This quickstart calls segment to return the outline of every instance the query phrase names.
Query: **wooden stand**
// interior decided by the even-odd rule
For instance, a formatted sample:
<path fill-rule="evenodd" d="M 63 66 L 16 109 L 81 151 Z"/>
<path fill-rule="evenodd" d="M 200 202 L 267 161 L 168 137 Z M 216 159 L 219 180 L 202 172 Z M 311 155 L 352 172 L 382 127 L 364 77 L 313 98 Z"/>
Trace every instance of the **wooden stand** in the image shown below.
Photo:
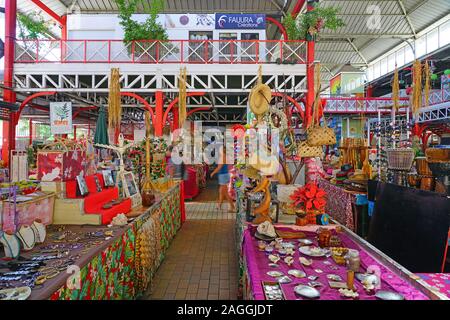
<path fill-rule="evenodd" d="M 90 225 L 102 225 L 102 216 L 98 214 L 84 214 L 84 199 L 55 199 L 55 208 L 53 218 L 53 224 L 64 224 L 81 225 L 85 224 Z"/>

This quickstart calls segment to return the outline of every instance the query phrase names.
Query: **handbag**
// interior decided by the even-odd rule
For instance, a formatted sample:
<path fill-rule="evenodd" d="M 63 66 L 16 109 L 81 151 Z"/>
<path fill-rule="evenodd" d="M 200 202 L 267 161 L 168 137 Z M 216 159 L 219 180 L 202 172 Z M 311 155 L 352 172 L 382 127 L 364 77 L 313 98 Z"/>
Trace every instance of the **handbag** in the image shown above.
<path fill-rule="evenodd" d="M 308 128 L 308 134 L 307 141 L 310 146 L 314 146 L 333 145 L 337 142 L 335 133 L 333 129 L 328 127 L 327 124 L 325 115 L 323 115 L 324 121 L 324 126 L 319 126 L 321 124 L 315 125 L 318 108 L 322 105 L 320 97 L 320 80 L 318 84 L 317 82 L 316 95 L 315 100 L 313 106 L 313 118 L 312 124 L 310 128 Z M 321 68 L 316 66 L 319 71 Z"/>
<path fill-rule="evenodd" d="M 303 158 L 312 157 L 321 157 L 323 152 L 322 146 L 312 146 L 308 144 L 308 141 L 302 141 L 298 144 L 297 151 L 297 155 Z"/>
<path fill-rule="evenodd" d="M 310 146 L 314 146 L 333 145 L 337 143 L 336 137 L 335 133 L 333 129 L 327 126 L 326 118 L 324 114 L 324 126 L 318 125 L 316 126 L 314 125 L 315 121 L 313 120 L 313 123 L 307 133 L 307 141 Z M 312 115 L 315 120 L 315 108 Z"/>

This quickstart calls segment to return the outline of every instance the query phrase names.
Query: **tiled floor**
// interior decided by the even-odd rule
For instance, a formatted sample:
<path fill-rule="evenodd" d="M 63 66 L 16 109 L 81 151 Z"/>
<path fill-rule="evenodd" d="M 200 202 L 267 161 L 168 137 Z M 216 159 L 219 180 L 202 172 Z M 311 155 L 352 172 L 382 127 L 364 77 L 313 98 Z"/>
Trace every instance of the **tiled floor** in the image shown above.
<path fill-rule="evenodd" d="M 154 279 L 152 292 L 146 299 L 150 299 L 209 300 L 221 300 L 236 299 L 238 278 L 237 260 L 235 248 L 234 220 L 228 219 L 207 219 L 203 220 L 187 220 L 173 241 L 166 254 L 165 258 L 157 272 Z"/>
<path fill-rule="evenodd" d="M 188 220 L 197 219 L 195 220 L 202 219 L 212 219 L 216 220 L 227 219 L 235 219 L 235 212 L 229 212 L 229 203 L 224 203 L 220 212 L 217 208 L 218 204 L 215 202 L 185 202 L 186 210 L 186 215 Z"/>

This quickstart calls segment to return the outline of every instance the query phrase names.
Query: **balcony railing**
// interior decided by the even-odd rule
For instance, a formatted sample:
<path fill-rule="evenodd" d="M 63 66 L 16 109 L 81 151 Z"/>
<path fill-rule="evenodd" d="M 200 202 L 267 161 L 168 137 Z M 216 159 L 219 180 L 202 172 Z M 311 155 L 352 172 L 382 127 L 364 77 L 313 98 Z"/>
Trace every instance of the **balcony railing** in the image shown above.
<path fill-rule="evenodd" d="M 15 40 L 15 63 L 136 63 L 159 64 L 169 63 L 186 64 L 194 63 L 199 64 L 256 64 L 277 63 L 306 64 L 306 41 L 256 40 L 179 40 L 159 41 L 149 40 L 125 42 L 121 40 Z"/>

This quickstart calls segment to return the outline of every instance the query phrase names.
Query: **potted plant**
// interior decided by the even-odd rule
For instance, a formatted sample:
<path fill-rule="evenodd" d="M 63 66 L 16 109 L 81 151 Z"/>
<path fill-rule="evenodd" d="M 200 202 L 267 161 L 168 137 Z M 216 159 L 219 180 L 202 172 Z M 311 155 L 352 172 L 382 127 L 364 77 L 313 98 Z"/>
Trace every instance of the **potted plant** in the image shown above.
<path fill-rule="evenodd" d="M 21 55 L 21 59 L 26 60 L 31 60 L 33 61 L 38 58 L 36 55 L 36 46 L 39 45 L 40 47 L 44 45 L 48 45 L 48 43 L 42 42 L 38 43 L 35 41 L 26 41 L 29 40 L 36 40 L 40 38 L 47 38 L 48 36 L 52 36 L 47 23 L 40 15 L 36 13 L 32 13 L 28 14 L 18 13 L 17 17 L 19 33 L 19 38 L 25 40 L 19 44 L 24 48 L 18 50 L 25 50 L 25 54 Z"/>
<path fill-rule="evenodd" d="M 115 0 L 118 6 L 119 12 L 118 16 L 120 20 L 120 24 L 123 28 L 124 34 L 124 42 L 130 54 L 134 53 L 134 58 L 140 61 L 147 62 L 154 62 L 158 56 L 161 57 L 169 50 L 173 47 L 170 43 L 166 43 L 161 46 L 159 41 L 167 41 L 169 38 L 167 33 L 163 25 L 157 21 L 158 15 L 160 12 L 164 10 L 164 1 L 160 0 L 152 0 L 150 6 L 148 13 L 149 15 L 143 23 L 139 22 L 132 19 L 132 15 L 137 9 L 137 4 L 143 0 Z"/>
<path fill-rule="evenodd" d="M 315 182 L 310 182 L 304 186 L 300 187 L 292 193 L 290 197 L 293 201 L 293 205 L 297 208 L 296 213 L 298 217 L 296 223 L 300 225 L 311 224 L 316 224 L 316 215 L 324 212 L 326 201 L 325 199 L 326 193 L 323 189 L 319 188 Z"/>
<path fill-rule="evenodd" d="M 297 19 L 288 14 L 283 21 L 287 33 L 290 40 L 300 40 L 305 39 L 309 41 L 314 41 L 319 33 L 324 29 L 336 30 L 340 27 L 346 26 L 344 22 L 339 16 L 338 18 L 339 8 L 335 7 L 322 7 L 317 3 L 312 3 L 313 10 L 309 11 L 304 14 L 299 15 Z"/>

